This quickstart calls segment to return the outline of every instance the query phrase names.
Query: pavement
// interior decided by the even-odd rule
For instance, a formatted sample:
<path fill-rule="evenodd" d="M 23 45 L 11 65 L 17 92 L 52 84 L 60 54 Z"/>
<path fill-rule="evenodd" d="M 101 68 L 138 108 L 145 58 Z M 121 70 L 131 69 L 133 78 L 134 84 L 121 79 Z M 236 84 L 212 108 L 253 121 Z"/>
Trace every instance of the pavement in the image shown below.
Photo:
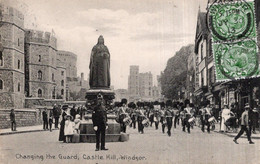
<path fill-rule="evenodd" d="M 176 129 L 172 129 L 172 134 L 170 137 L 162 133 L 160 125 L 157 131 L 154 127 L 149 127 L 144 129 L 144 134 L 138 134 L 137 129 L 127 128 L 127 131 L 130 135 L 130 140 L 126 142 L 114 142 L 106 143 L 106 147 L 110 150 L 106 151 L 95 151 L 95 143 L 64 143 L 58 141 L 59 131 L 38 131 L 34 133 L 24 133 L 13 135 L 4 135 L 0 136 L 0 163 L 12 164 L 19 163 L 60 163 L 65 164 L 84 163 L 107 164 L 122 163 L 155 164 L 159 163 L 166 164 L 240 164 L 255 164 L 260 162 L 260 139 L 257 138 L 253 140 L 256 144 L 250 145 L 245 137 L 238 140 L 239 144 L 235 144 L 232 137 L 227 134 L 220 133 L 216 131 L 211 133 L 203 132 L 196 125 L 191 131 L 191 133 L 183 132 L 180 124 Z M 253 137 L 258 137 L 260 134 L 252 134 Z"/>
<path fill-rule="evenodd" d="M 11 131 L 10 127 L 9 129 L 0 129 L 0 135 L 7 135 L 23 133 L 37 132 L 44 131 L 49 131 L 47 130 L 43 130 L 43 125 L 38 125 L 34 126 L 20 127 L 18 127 L 16 131 Z M 215 130 L 213 132 L 217 133 L 231 137 L 235 137 L 238 133 L 240 129 L 239 127 L 237 130 L 237 132 L 231 132 L 233 131 L 225 132 L 221 132 L 219 131 L 220 125 L 218 124 L 214 125 L 216 126 Z M 252 134 L 252 139 L 260 139 L 260 131 L 257 131 L 256 134 Z M 240 136 L 243 138 L 247 138 L 246 137 L 245 133 L 244 136 Z M 57 129 L 52 129 L 55 130 L 59 130 Z M 206 127 L 205 128 L 206 130 Z"/>
<path fill-rule="evenodd" d="M 9 135 L 13 134 L 26 133 L 35 132 L 46 131 L 44 130 L 43 129 L 43 125 L 35 125 L 37 126 L 33 126 L 19 127 L 15 128 L 17 129 L 16 131 L 12 131 L 9 127 L 9 129 L 0 129 L 0 135 Z M 57 129 L 52 129 L 55 130 Z"/>

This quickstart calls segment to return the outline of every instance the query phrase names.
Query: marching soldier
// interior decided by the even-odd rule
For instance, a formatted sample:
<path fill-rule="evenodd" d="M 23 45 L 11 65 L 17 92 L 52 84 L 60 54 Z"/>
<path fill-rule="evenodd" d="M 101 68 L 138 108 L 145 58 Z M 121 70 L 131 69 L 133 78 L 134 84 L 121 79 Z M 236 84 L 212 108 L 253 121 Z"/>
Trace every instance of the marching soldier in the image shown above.
<path fill-rule="evenodd" d="M 172 102 L 170 100 L 166 102 L 166 108 L 165 115 L 167 126 L 168 131 L 167 132 L 168 136 L 171 136 L 172 120 L 174 115 L 173 111 L 171 107 L 172 106 Z"/>
<path fill-rule="evenodd" d="M 142 104 L 143 103 L 139 102 L 137 103 L 138 107 L 137 114 L 138 112 L 137 116 L 138 126 L 138 132 L 142 134 L 144 133 L 144 125 L 142 123 L 145 118 L 145 116 L 143 110 L 141 108 Z"/>
<path fill-rule="evenodd" d="M 124 121 L 124 119 L 129 115 L 126 113 L 127 107 L 126 108 L 127 100 L 128 99 L 122 99 L 121 102 L 121 107 L 120 107 L 118 115 L 119 115 L 119 120 L 121 132 L 126 133 L 126 125 Z"/>
<path fill-rule="evenodd" d="M 154 121 L 154 115 L 153 106 L 152 105 L 149 107 L 148 116 L 150 123 L 151 128 Z"/>
<path fill-rule="evenodd" d="M 191 109 L 190 104 L 188 104 L 187 104 L 185 109 L 184 107 L 184 113 L 183 126 L 183 130 L 185 133 L 185 127 L 187 127 L 187 130 L 189 134 L 190 132 L 190 125 L 188 121 L 191 117 L 191 111 L 192 107 Z"/>
<path fill-rule="evenodd" d="M 160 113 L 159 109 L 160 111 L 160 106 L 158 101 L 155 101 L 154 104 L 154 117 L 155 127 L 156 131 L 158 128 L 160 117 Z"/>
<path fill-rule="evenodd" d="M 202 132 L 204 132 L 204 128 L 206 124 L 207 126 L 207 132 L 210 133 L 210 122 L 209 124 L 208 120 L 210 117 L 212 112 L 210 107 L 208 104 L 206 107 L 201 109 L 202 118 L 201 116 L 202 129 L 201 127 Z"/>
<path fill-rule="evenodd" d="M 134 102 L 130 102 L 132 103 L 129 103 L 128 107 L 129 107 L 130 110 L 131 108 L 130 113 L 131 114 L 129 114 L 131 118 L 132 122 L 131 121 L 130 127 L 133 127 L 134 130 L 136 127 L 137 115 L 136 110 L 136 106 Z"/>
<path fill-rule="evenodd" d="M 164 134 L 165 130 L 166 120 L 165 116 L 165 112 L 164 105 L 165 107 L 164 102 L 163 102 L 159 105 L 161 105 L 160 115 L 161 117 L 160 121 L 162 125 L 162 131 Z"/>
<path fill-rule="evenodd" d="M 176 128 L 176 124 L 178 123 L 179 124 L 180 111 L 179 110 L 176 103 L 175 105 L 174 103 L 173 107 L 174 113 L 175 111 L 174 116 L 175 116 L 174 119 L 174 128 Z"/>

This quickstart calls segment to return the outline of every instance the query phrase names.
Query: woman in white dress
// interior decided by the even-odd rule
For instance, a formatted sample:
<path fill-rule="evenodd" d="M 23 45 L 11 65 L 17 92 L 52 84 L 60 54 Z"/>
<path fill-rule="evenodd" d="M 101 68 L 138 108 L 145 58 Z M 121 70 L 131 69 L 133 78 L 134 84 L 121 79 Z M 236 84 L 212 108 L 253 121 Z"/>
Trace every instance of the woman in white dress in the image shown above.
<path fill-rule="evenodd" d="M 224 132 L 222 131 L 227 132 L 227 126 L 225 124 L 226 120 L 228 120 L 231 116 L 231 111 L 232 110 L 228 109 L 228 105 L 226 103 L 224 106 L 224 109 L 222 110 L 221 117 L 222 118 L 221 121 L 220 131 L 222 132 Z"/>

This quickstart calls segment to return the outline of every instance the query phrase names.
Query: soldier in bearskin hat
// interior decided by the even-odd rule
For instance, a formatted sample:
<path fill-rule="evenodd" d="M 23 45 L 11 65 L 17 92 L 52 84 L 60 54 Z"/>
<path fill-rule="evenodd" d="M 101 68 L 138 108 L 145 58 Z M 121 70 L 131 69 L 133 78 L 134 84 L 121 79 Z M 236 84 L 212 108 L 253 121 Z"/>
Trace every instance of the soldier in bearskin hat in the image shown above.
<path fill-rule="evenodd" d="M 132 122 L 131 121 L 130 127 L 133 127 L 133 129 L 136 129 L 137 113 L 136 112 L 136 104 L 133 102 L 132 102 L 128 104 L 128 106 L 130 110 L 130 114 L 129 114 L 131 118 Z"/>
<path fill-rule="evenodd" d="M 126 113 L 127 108 L 126 103 L 127 105 L 127 98 L 126 100 L 125 98 L 121 100 L 121 108 L 120 106 L 118 114 L 119 116 L 119 120 L 121 132 L 126 133 L 126 124 L 125 124 L 124 120 L 128 115 L 128 113 Z"/>
<path fill-rule="evenodd" d="M 160 105 L 158 101 L 155 101 L 154 104 L 154 116 L 155 128 L 157 131 L 159 123 L 160 119 Z"/>
<path fill-rule="evenodd" d="M 173 104 L 174 118 L 174 128 L 176 128 L 176 127 L 177 122 L 179 126 L 179 123 L 180 111 L 179 111 L 177 103 L 175 103 Z"/>
<path fill-rule="evenodd" d="M 160 102 L 160 108 L 161 106 L 160 113 L 160 120 L 162 127 L 162 131 L 164 134 L 165 130 L 166 121 L 165 116 L 165 103 L 164 102 Z"/>
<path fill-rule="evenodd" d="M 171 100 L 167 100 L 166 102 L 166 106 L 165 117 L 167 125 L 168 130 L 167 132 L 168 136 L 172 136 L 171 135 L 172 121 L 174 114 L 172 107 L 172 102 Z"/>
<path fill-rule="evenodd" d="M 150 104 L 148 111 L 148 115 L 147 113 L 150 123 L 151 128 L 154 121 L 154 108 L 153 103 L 150 103 Z"/>
<path fill-rule="evenodd" d="M 187 103 L 186 106 L 186 108 L 184 108 L 184 117 L 183 122 L 182 126 L 183 124 L 183 129 L 182 129 L 185 133 L 185 129 L 187 126 L 187 130 L 189 134 L 190 132 L 190 125 L 188 121 L 192 116 L 191 112 L 192 108 L 191 108 L 189 103 Z"/>
<path fill-rule="evenodd" d="M 141 102 L 137 102 L 138 109 L 137 110 L 137 116 L 138 128 L 138 132 L 142 134 L 144 133 L 144 124 L 143 126 L 142 121 L 146 118 L 144 114 L 143 108 L 144 104 Z"/>

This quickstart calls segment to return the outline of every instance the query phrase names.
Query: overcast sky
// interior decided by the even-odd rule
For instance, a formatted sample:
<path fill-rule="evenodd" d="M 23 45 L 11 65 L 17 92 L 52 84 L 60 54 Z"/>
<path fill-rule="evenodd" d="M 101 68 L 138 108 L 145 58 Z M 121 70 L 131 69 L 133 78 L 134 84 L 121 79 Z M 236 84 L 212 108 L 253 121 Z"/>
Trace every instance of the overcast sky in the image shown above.
<path fill-rule="evenodd" d="M 116 89 L 123 88 L 127 89 L 129 70 L 129 65 L 139 65 L 140 72 L 147 72 L 151 71 L 155 79 L 166 66 L 167 60 L 171 57 L 183 46 L 194 43 L 198 10 L 200 5 L 202 11 L 205 11 L 207 0 L 12 0 L 12 5 L 24 11 L 25 17 L 25 28 L 47 31 L 54 31 L 57 38 L 58 49 L 74 52 L 78 57 L 77 65 L 78 69 L 78 76 L 81 72 L 85 72 L 85 78 L 87 78 L 89 71 L 89 62 L 91 50 L 96 43 L 99 35 L 103 35 L 107 46 L 111 55 L 111 72 L 112 84 Z M 3 1 L 10 3 L 10 0 Z"/>

